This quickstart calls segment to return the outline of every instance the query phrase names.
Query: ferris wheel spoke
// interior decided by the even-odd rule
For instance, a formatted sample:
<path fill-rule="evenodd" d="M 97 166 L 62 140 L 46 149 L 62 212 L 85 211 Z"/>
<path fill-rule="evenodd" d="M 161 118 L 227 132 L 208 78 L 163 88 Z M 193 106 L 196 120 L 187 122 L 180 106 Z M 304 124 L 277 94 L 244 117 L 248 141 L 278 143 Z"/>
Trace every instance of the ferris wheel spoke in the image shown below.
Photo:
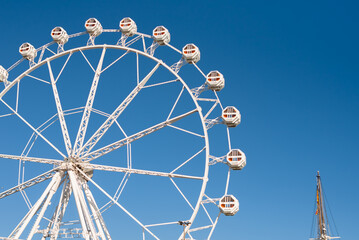
<path fill-rule="evenodd" d="M 147 170 L 144 170 L 129 168 L 118 167 L 110 166 L 95 164 L 90 164 L 91 168 L 95 170 L 99 170 L 117 172 L 121 172 L 133 174 L 148 175 L 165 177 L 174 178 L 182 178 L 199 180 L 203 180 L 203 177 L 202 177 L 187 175 L 170 173 Z M 86 166 L 87 162 L 86 164 L 83 164 Z"/>
<path fill-rule="evenodd" d="M 107 131 L 131 102 L 144 86 L 151 77 L 156 71 L 161 64 L 162 63 L 158 63 L 151 71 L 135 88 L 126 98 L 107 119 L 102 125 L 86 143 L 79 151 L 79 152 L 82 156 L 90 152 L 91 150 Z"/>
<path fill-rule="evenodd" d="M 25 161 L 32 162 L 43 163 L 55 165 L 59 165 L 64 162 L 60 160 L 51 159 L 41 158 L 33 157 L 29 157 L 13 155 L 4 154 L 0 154 L 0 158 L 7 159 L 11 159 Z"/>
<path fill-rule="evenodd" d="M 170 172 L 172 173 L 176 172 L 176 171 L 185 165 L 189 162 L 196 157 L 206 149 L 206 147 L 204 147 L 196 153 L 194 155 L 189 158 L 184 162 L 172 171 Z"/>
<path fill-rule="evenodd" d="M 71 185 L 69 181 L 68 176 L 66 176 L 66 178 L 64 182 L 63 187 L 60 198 L 59 203 L 57 206 L 52 218 L 47 227 L 45 234 L 43 234 L 42 240 L 45 240 L 51 230 L 51 239 L 57 239 L 59 233 L 60 227 L 61 222 L 65 213 L 67 207 L 72 191 Z"/>
<path fill-rule="evenodd" d="M 178 79 L 173 79 L 175 80 L 171 80 L 158 83 L 145 86 L 142 88 L 149 88 L 158 86 L 172 83 L 177 82 L 180 80 Z"/>
<path fill-rule="evenodd" d="M 40 212 L 39 212 L 34 224 L 27 238 L 27 240 L 31 240 L 39 227 L 40 222 L 43 218 L 44 214 L 51 202 L 51 200 L 54 195 L 58 189 L 61 183 L 61 180 L 63 173 L 59 173 L 59 175 L 55 175 L 54 177 L 55 181 L 54 185 L 51 187 L 49 192 L 44 202 Z"/>
<path fill-rule="evenodd" d="M 169 127 L 171 127 L 180 131 L 182 131 L 189 134 L 202 138 L 206 137 L 203 135 L 201 135 L 197 133 L 181 128 L 173 125 L 169 125 Z"/>
<path fill-rule="evenodd" d="M 182 119 L 198 111 L 199 110 L 195 109 L 193 110 L 181 115 L 165 121 L 156 125 L 139 132 L 128 137 L 108 145 L 102 148 L 101 148 L 81 157 L 82 160 L 87 162 L 95 159 L 115 150 L 125 145 L 141 138 L 161 129 L 176 122 L 181 119 Z"/>
<path fill-rule="evenodd" d="M 73 53 L 71 52 L 67 58 L 64 64 L 57 77 L 55 81 L 56 84 L 57 82 L 66 66 L 67 66 L 67 64 L 71 57 Z"/>
<path fill-rule="evenodd" d="M 58 172 L 52 176 L 52 180 L 51 181 L 43 193 L 38 200 L 29 211 L 9 236 L 9 239 L 18 239 L 21 235 L 24 230 L 34 216 L 38 211 L 44 204 L 45 199 L 49 197 L 51 190 L 55 188 L 57 184 L 61 182 L 61 174 L 62 173 Z"/>
<path fill-rule="evenodd" d="M 58 170 L 58 168 L 56 168 L 37 176 L 12 188 L 0 193 L 0 199 L 11 195 L 15 193 L 23 190 L 30 187 L 42 182 L 54 176 Z"/>
<path fill-rule="evenodd" d="M 84 110 L 82 118 L 78 132 L 75 142 L 73 152 L 70 154 L 74 155 L 78 153 L 76 152 L 82 147 L 87 129 L 87 128 L 91 113 L 91 111 L 96 93 L 99 80 L 103 63 L 104 57 L 106 52 L 106 48 L 104 47 L 94 76 L 92 84 L 87 101 L 86 106 Z"/>
<path fill-rule="evenodd" d="M 179 100 L 180 99 L 185 88 L 184 86 L 183 86 L 174 104 L 172 107 L 170 112 L 167 118 L 168 119 L 170 118 Z"/>
<path fill-rule="evenodd" d="M 118 61 L 128 54 L 129 52 L 129 50 L 127 50 L 127 51 L 115 60 L 102 70 L 101 69 L 101 73 L 102 73 L 112 66 L 113 65 Z"/>
<path fill-rule="evenodd" d="M 217 224 L 220 216 L 221 214 L 221 213 L 220 211 L 214 223 L 212 228 L 208 237 L 208 239 L 210 239 Z"/>
<path fill-rule="evenodd" d="M 105 224 L 104 219 L 103 219 L 100 211 L 97 205 L 94 197 L 90 190 L 86 181 L 83 181 L 82 185 L 87 199 L 88 200 L 91 211 L 96 223 L 97 227 L 98 231 L 99 229 L 99 234 L 103 240 L 104 240 L 107 238 L 109 240 L 111 240 L 111 237 Z M 105 236 L 106 234 L 106 238 Z"/>
<path fill-rule="evenodd" d="M 47 143 L 56 151 L 62 156 L 65 158 L 66 156 L 60 151 L 46 138 L 36 129 L 29 123 L 16 111 L 7 104 L 4 100 L 0 98 L 0 101 L 8 108 L 18 117 L 29 127 L 39 136 Z"/>
<path fill-rule="evenodd" d="M 68 173 L 72 189 L 73 189 L 74 196 L 82 228 L 82 232 L 83 236 L 86 240 L 90 240 L 91 236 L 91 239 L 98 240 L 97 234 L 90 215 L 89 210 L 85 202 L 84 196 L 83 193 L 80 188 L 80 185 L 78 177 L 74 172 L 73 170 L 69 170 Z"/>
<path fill-rule="evenodd" d="M 201 201 L 201 206 L 205 212 L 208 218 L 213 225 L 213 220 L 209 213 L 208 212 L 207 208 L 206 208 L 202 202 Z"/>
<path fill-rule="evenodd" d="M 61 104 L 60 99 L 56 85 L 52 70 L 51 65 L 49 61 L 47 61 L 47 64 L 51 81 L 51 83 L 55 100 L 56 105 L 59 119 L 63 136 L 63 137 L 67 152 L 68 155 L 70 155 L 72 151 L 72 147 L 71 142 L 66 123 L 63 110 Z"/>
<path fill-rule="evenodd" d="M 184 199 L 191 208 L 192 210 L 196 210 L 194 208 L 187 198 L 183 193 L 178 186 L 171 177 L 170 179 L 171 181 L 179 192 Z"/>
<path fill-rule="evenodd" d="M 150 234 L 156 239 L 159 240 L 159 238 L 153 233 L 144 225 L 136 218 L 125 208 L 120 204 L 103 189 L 95 182 L 84 173 L 81 169 L 77 168 L 77 169 L 86 180 L 90 182 L 97 188 L 106 196 L 115 204 L 119 207 L 131 218 L 145 230 Z"/>
<path fill-rule="evenodd" d="M 89 61 L 85 55 L 82 50 L 79 50 L 82 55 L 90 67 L 93 71 L 94 72 L 96 72 L 92 65 Z"/>
<path fill-rule="evenodd" d="M 52 84 L 47 81 L 37 77 L 33 76 L 29 74 L 26 75 L 26 76 L 36 80 L 47 84 Z"/>

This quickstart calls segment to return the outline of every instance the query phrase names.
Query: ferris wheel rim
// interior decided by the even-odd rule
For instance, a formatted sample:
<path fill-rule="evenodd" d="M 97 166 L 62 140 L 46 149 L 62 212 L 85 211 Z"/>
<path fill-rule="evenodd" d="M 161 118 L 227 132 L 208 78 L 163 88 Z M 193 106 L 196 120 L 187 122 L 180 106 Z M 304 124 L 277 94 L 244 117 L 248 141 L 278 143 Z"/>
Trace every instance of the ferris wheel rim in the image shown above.
<path fill-rule="evenodd" d="M 208 130 L 206 127 L 202 110 L 198 103 L 198 101 L 192 93 L 186 82 L 182 78 L 182 77 L 163 61 L 143 51 L 137 49 L 124 46 L 103 44 L 99 44 L 101 45 L 84 46 L 70 49 L 60 53 L 54 55 L 44 59 L 35 65 L 31 67 L 23 72 L 6 86 L 4 90 L 0 94 L 0 99 L 13 87 L 25 77 L 30 73 L 46 64 L 47 63 L 64 56 L 78 52 L 89 50 L 100 49 L 111 49 L 127 51 L 133 53 L 139 54 L 152 60 L 160 64 L 164 67 L 180 81 L 191 97 L 192 100 L 195 104 L 198 114 L 199 114 L 203 130 L 206 151 L 205 166 L 203 180 L 201 190 L 195 207 L 194 208 L 191 218 L 190 217 L 189 222 L 193 223 L 197 215 L 203 199 L 208 180 L 209 168 L 209 143 Z M 186 233 L 191 227 L 191 225 L 187 225 L 185 231 Z M 183 234 L 178 238 L 181 239 Z"/>

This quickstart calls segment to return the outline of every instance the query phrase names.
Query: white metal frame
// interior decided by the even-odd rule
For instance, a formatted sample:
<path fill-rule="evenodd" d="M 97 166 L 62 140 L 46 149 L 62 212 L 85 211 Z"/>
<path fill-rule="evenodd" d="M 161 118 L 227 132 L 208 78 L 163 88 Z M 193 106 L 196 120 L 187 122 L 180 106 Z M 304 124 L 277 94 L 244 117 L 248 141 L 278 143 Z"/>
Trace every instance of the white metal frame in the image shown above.
<path fill-rule="evenodd" d="M 160 239 L 149 229 L 156 226 L 165 226 L 179 222 L 169 222 L 144 225 L 117 201 L 131 173 L 167 177 L 173 184 L 194 212 L 188 219 L 184 219 L 187 223 L 178 239 L 184 239 L 188 236 L 193 240 L 192 233 L 211 228 L 208 239 L 210 239 L 221 213 L 213 220 L 205 206 L 206 203 L 216 204 L 218 200 L 209 198 L 205 193 L 208 180 L 209 166 L 218 163 L 222 163 L 223 157 L 218 158 L 211 156 L 207 130 L 214 125 L 222 122 L 220 118 L 208 119 L 213 110 L 217 107 L 223 108 L 216 92 L 214 92 L 214 98 L 199 98 L 200 93 L 209 89 L 204 85 L 191 90 L 187 84 L 178 74 L 180 70 L 185 64 L 182 55 L 178 62 L 170 66 L 154 56 L 154 48 L 151 52 L 146 49 L 145 39 L 152 40 L 151 36 L 137 32 L 133 38 L 121 38 L 120 44 L 110 45 L 96 45 L 92 44 L 63 51 L 64 45 L 57 53 L 48 48 L 55 42 L 48 43 L 36 50 L 41 52 L 38 62 L 33 62 L 27 70 L 11 81 L 10 79 L 5 83 L 5 87 L 0 93 L 0 100 L 12 113 L 0 115 L 0 118 L 15 115 L 34 132 L 30 139 L 21 156 L 5 154 L 0 154 L 0 158 L 19 160 L 19 184 L 15 187 L 0 193 L 0 199 L 20 191 L 29 207 L 29 212 L 9 236 L 8 239 L 19 239 L 32 218 L 36 217 L 35 223 L 31 229 L 27 239 L 32 239 L 35 234 L 39 233 L 43 235 L 42 239 L 56 239 L 60 236 L 75 235 L 81 236 L 86 239 L 112 239 L 101 214 L 108 207 L 98 208 L 98 207 L 86 181 L 90 182 L 108 197 L 111 205 L 117 205 L 144 229 L 143 240 L 146 232 L 156 239 Z M 131 142 L 143 137 L 167 126 L 192 135 L 198 136 L 204 140 L 204 147 L 171 172 L 167 173 L 136 169 L 131 167 Z M 166 120 L 154 126 L 139 132 L 128 137 L 116 120 L 141 89 L 171 83 L 180 81 L 183 86 Z M 92 108 L 101 74 L 128 53 L 136 53 L 137 61 L 137 86 L 111 115 Z M 95 73 L 85 107 L 63 111 L 56 84 L 72 55 L 78 52 L 82 55 Z M 18 110 L 19 89 L 20 83 L 26 77 L 51 85 L 58 113 L 36 129 L 22 117 Z M 119 172 L 124 172 L 125 175 L 115 195 L 111 196 L 82 170 L 85 166 L 95 170 Z M 124 168 L 94 164 L 89 162 L 105 154 L 125 145 L 129 148 L 128 167 Z M 82 229 L 76 230 L 60 231 L 60 224 L 71 194 L 74 194 L 76 204 Z M 195 205 L 191 204 L 185 195 L 174 181 L 175 178 L 184 178 L 202 181 L 202 187 Z M 65 160 L 28 157 L 31 149 L 38 136 L 53 148 Z M 66 148 L 66 155 L 57 149 L 42 133 L 48 126 L 58 120 L 60 122 L 63 138 Z M 205 164 L 203 176 L 192 176 L 174 173 L 189 162 L 201 152 L 205 152 Z M 22 166 L 23 162 L 34 162 L 55 165 L 55 168 L 30 180 L 25 181 Z M 126 137 L 103 148 L 91 151 L 94 146 L 115 122 L 119 127 Z M 194 113 L 198 114 L 202 123 L 203 133 L 197 133 L 172 125 L 177 121 Z M 60 200 L 46 229 L 40 231 L 38 227 L 53 196 L 62 183 L 63 185 Z M 196 107 L 193 111 L 172 118 L 173 111 L 184 90 L 189 93 Z M 65 119 L 66 114 L 83 113 L 76 140 L 72 143 L 70 139 Z M 85 144 L 84 140 L 89 120 L 92 111 L 108 118 Z M 28 199 L 24 190 L 50 178 L 52 179 L 49 185 L 34 205 Z M 152 85 L 145 85 L 160 65 L 173 75 L 175 79 Z M 157 63 L 148 75 L 140 81 L 138 58 L 139 54 Z M 95 71 L 83 52 L 93 49 L 102 49 L 102 53 Z M 101 67 L 107 50 L 122 50 L 126 52 L 105 68 Z M 212 225 L 191 228 L 193 223 L 200 208 L 203 208 Z M 35 70 L 46 64 L 47 66 L 51 82 L 29 75 Z M 8 91 L 17 85 L 16 108 L 12 108 L 3 98 Z M 68 56 L 58 76 L 53 75 L 51 63 L 54 59 Z M 208 112 L 203 113 L 199 102 L 212 102 L 213 106 Z M 143 49 L 130 48 L 130 45 L 141 39 L 143 43 Z M 23 58 L 7 69 L 8 73 L 23 62 Z M 70 35 L 69 39 L 86 34 L 86 31 Z M 104 29 L 103 32 L 118 33 L 120 29 Z M 176 52 L 181 54 L 180 50 L 167 43 L 165 45 Z M 225 191 L 226 195 L 228 190 L 230 172 L 229 170 Z M 206 77 L 197 65 L 193 64 L 204 77 L 204 82 Z M 227 127 L 229 149 L 231 150 L 229 132 Z M 45 52 L 49 52 L 51 56 L 43 59 Z"/>

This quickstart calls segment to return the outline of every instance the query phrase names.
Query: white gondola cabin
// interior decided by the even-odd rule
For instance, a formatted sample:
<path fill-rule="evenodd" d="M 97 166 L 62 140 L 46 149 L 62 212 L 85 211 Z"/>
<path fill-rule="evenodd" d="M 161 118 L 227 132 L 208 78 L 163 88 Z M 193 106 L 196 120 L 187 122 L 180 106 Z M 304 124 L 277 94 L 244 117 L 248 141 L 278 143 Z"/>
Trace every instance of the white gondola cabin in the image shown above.
<path fill-rule="evenodd" d="M 214 70 L 216 71 L 211 71 L 211 72 L 207 74 L 206 81 L 206 83 L 210 89 L 215 91 L 219 91 L 224 88 L 225 82 L 223 75 L 218 71 Z"/>
<path fill-rule="evenodd" d="M 191 63 L 197 63 L 200 59 L 200 51 L 198 47 L 193 44 L 188 44 L 183 48 L 182 52 L 183 56 L 186 61 L 186 62 Z"/>
<path fill-rule="evenodd" d="M 133 36 L 137 31 L 137 26 L 136 24 L 131 18 L 127 17 L 120 21 L 120 29 L 123 34 L 130 37 L 131 36 Z"/>
<path fill-rule="evenodd" d="M 51 32 L 51 36 L 55 42 L 62 45 L 68 42 L 69 37 L 66 31 L 61 27 L 55 27 Z"/>
<path fill-rule="evenodd" d="M 246 157 L 244 153 L 239 149 L 232 149 L 227 155 L 227 162 L 231 169 L 236 170 L 242 170 L 246 165 Z"/>
<path fill-rule="evenodd" d="M 0 82 L 7 82 L 8 77 L 8 73 L 6 69 L 2 66 L 0 64 Z"/>
<path fill-rule="evenodd" d="M 225 195 L 220 199 L 219 204 L 220 211 L 225 215 L 228 216 L 232 216 L 236 214 L 239 210 L 239 201 L 232 195 Z"/>
<path fill-rule="evenodd" d="M 37 55 L 36 48 L 35 50 L 34 46 L 28 43 L 24 43 L 20 46 L 19 50 L 20 54 L 25 58 L 29 60 L 33 60 Z"/>
<path fill-rule="evenodd" d="M 96 37 L 100 35 L 103 31 L 103 28 L 100 22 L 95 18 L 90 18 L 85 22 L 85 26 L 86 30 L 91 36 Z"/>
<path fill-rule="evenodd" d="M 229 127 L 235 127 L 240 124 L 241 120 L 241 116 L 239 110 L 232 106 L 229 106 L 225 108 L 222 113 L 222 118 L 225 124 Z"/>
<path fill-rule="evenodd" d="M 163 26 L 157 26 L 153 31 L 153 39 L 160 45 L 164 45 L 170 42 L 170 34 L 168 30 Z"/>

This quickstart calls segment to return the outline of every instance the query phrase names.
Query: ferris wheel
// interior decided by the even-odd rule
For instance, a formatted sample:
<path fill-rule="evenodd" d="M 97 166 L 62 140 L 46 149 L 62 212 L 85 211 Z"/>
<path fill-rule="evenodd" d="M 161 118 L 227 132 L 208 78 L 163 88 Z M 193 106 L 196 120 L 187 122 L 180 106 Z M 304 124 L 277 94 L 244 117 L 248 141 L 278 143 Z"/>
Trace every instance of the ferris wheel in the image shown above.
<path fill-rule="evenodd" d="M 241 113 L 233 106 L 223 106 L 218 96 L 225 84 L 224 76 L 217 70 L 209 70 L 207 75 L 196 65 L 200 60 L 200 49 L 192 43 L 186 45 L 180 50 L 170 44 L 171 36 L 167 28 L 159 26 L 149 35 L 138 32 L 136 23 L 129 17 L 120 20 L 119 29 L 104 29 L 98 19 L 90 18 L 85 23 L 86 31 L 69 35 L 62 27 L 56 27 L 50 32 L 53 41 L 38 48 L 28 43 L 22 44 L 19 49 L 22 58 L 7 69 L 0 65 L 0 81 L 4 87 L 0 91 L 0 128 L 1 132 L 0 159 L 14 165 L 2 172 L 1 185 L 14 185 L 9 172 L 18 170 L 17 185 L 0 193 L 0 211 L 9 213 L 1 216 L 8 226 L 1 229 L 0 239 L 67 239 L 72 238 L 104 240 L 111 239 L 210 239 L 221 215 L 232 216 L 239 211 L 239 200 L 229 192 L 230 172 L 242 169 L 246 164 L 246 156 L 240 149 L 231 147 L 230 129 L 241 123 Z"/>

